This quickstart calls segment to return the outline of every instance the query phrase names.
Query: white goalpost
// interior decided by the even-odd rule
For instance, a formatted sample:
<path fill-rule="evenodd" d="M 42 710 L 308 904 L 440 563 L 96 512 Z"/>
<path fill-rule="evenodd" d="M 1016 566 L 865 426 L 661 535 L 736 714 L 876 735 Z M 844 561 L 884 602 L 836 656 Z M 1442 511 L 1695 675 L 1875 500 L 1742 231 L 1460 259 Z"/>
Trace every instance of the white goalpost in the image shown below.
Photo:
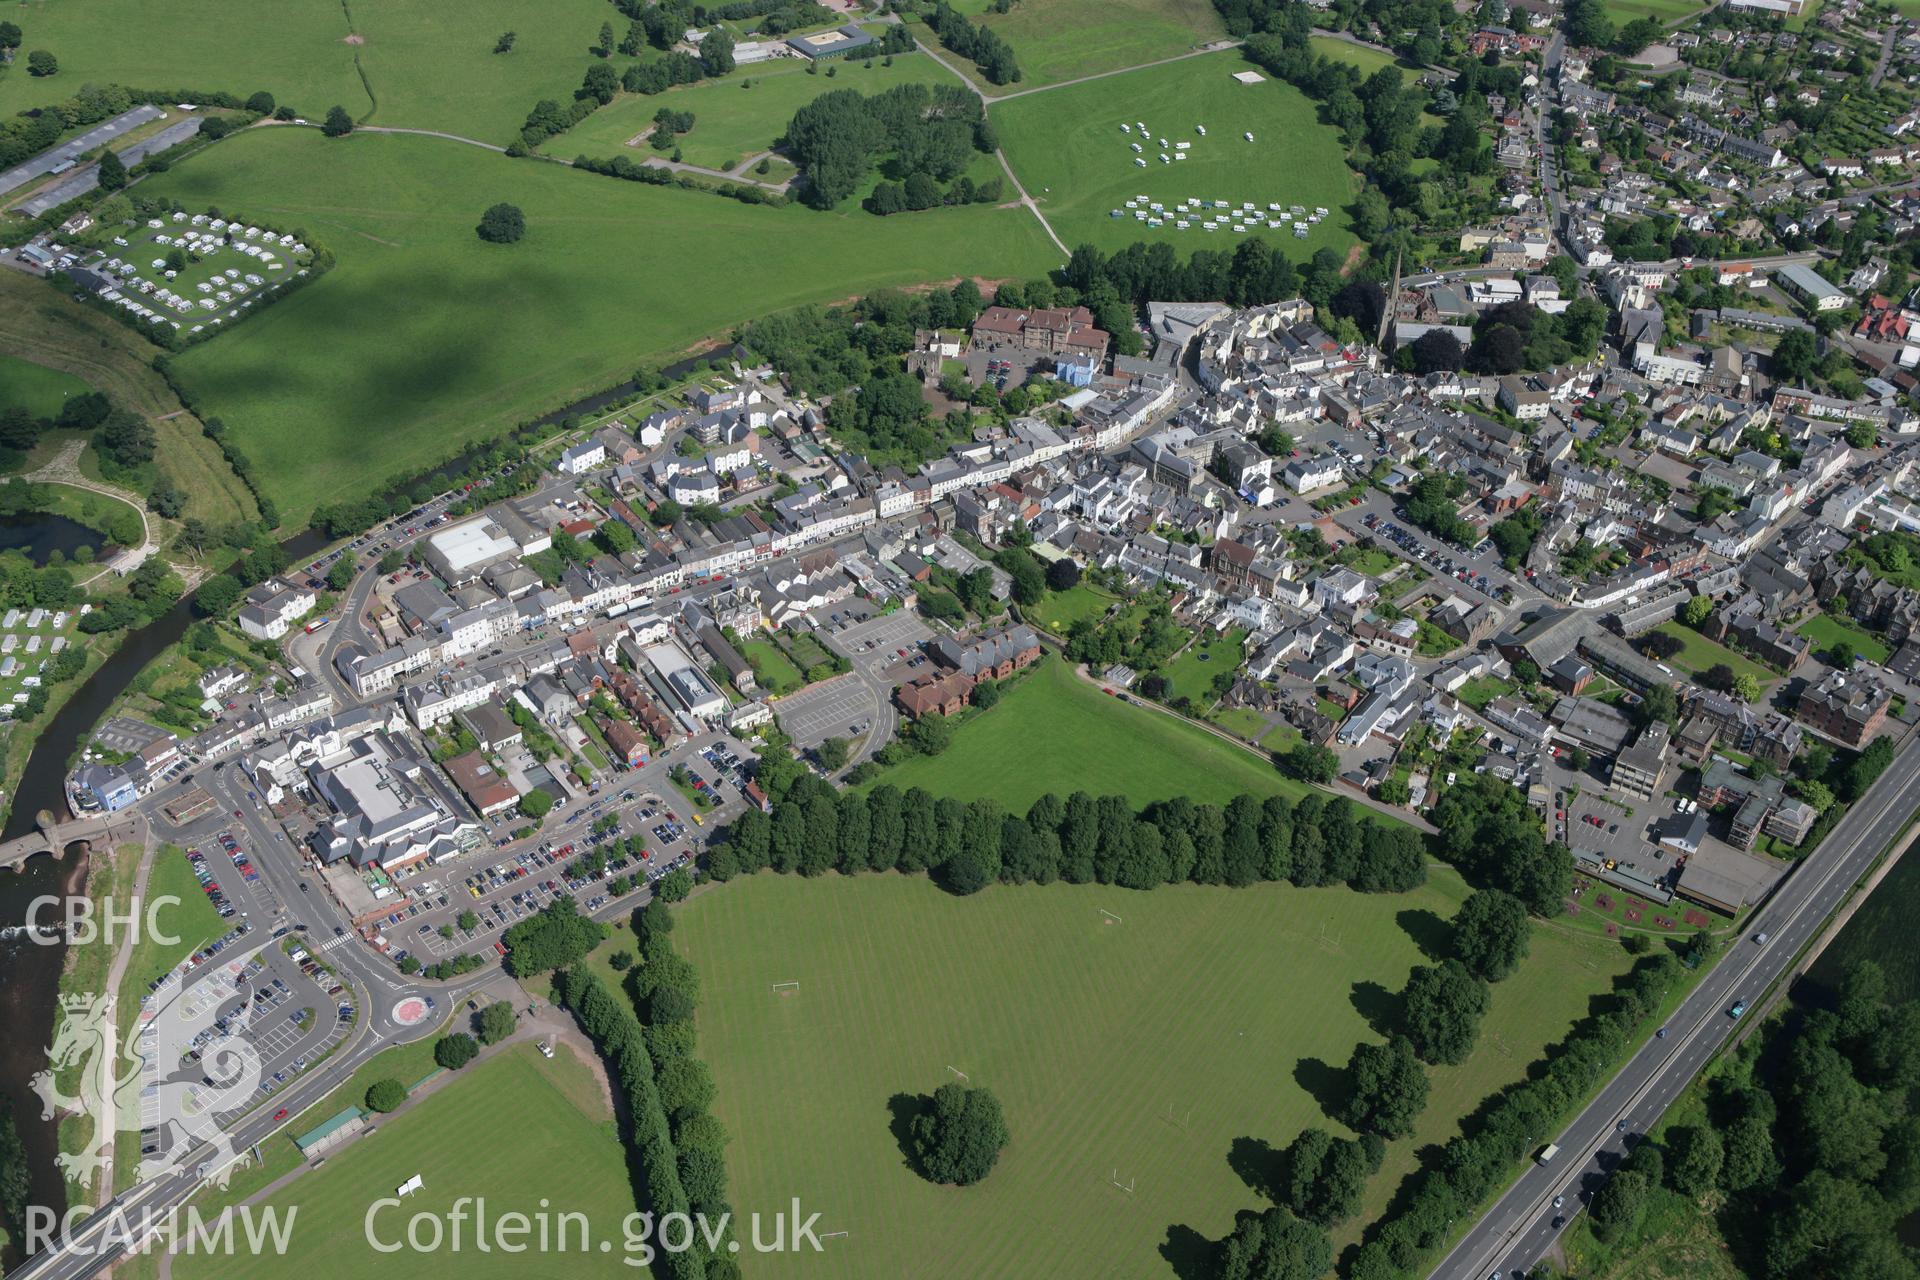
<path fill-rule="evenodd" d="M 1117 1174 L 1117 1168 L 1114 1168 L 1111 1179 L 1112 1185 L 1130 1195 L 1134 1193 L 1136 1178 L 1131 1174 L 1129 1180 L 1124 1184 L 1119 1181 Z"/>
<path fill-rule="evenodd" d="M 800 981 L 790 981 L 776 982 L 771 985 L 771 991 L 777 995 L 790 995 L 796 993 L 800 987 Z"/>
<path fill-rule="evenodd" d="M 970 1081 L 969 1075 L 955 1067 L 949 1065 L 945 1068 L 951 1073 L 961 1080 Z"/>
<path fill-rule="evenodd" d="M 1100 912 L 1106 918 L 1106 922 L 1111 923 L 1123 923 L 1122 917 L 1101 907 Z"/>

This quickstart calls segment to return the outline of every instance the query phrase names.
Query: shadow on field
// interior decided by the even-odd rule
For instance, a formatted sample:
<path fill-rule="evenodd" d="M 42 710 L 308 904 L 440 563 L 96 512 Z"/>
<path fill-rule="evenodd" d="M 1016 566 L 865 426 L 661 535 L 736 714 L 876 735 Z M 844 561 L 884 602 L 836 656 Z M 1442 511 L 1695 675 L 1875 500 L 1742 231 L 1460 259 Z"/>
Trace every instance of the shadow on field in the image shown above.
<path fill-rule="evenodd" d="M 1178 1224 L 1168 1227 L 1167 1237 L 1159 1249 L 1160 1255 L 1170 1266 L 1179 1280 L 1207 1280 L 1214 1272 L 1218 1245 L 1190 1227 Z"/>
<path fill-rule="evenodd" d="M 1441 962 L 1452 954 L 1452 926 L 1433 911 L 1424 909 L 1408 909 L 1396 914 L 1396 922 L 1416 944 L 1426 958 L 1434 962 Z"/>
<path fill-rule="evenodd" d="M 1306 1057 L 1297 1062 L 1293 1073 L 1296 1083 L 1309 1094 L 1330 1118 L 1345 1100 L 1348 1092 L 1344 1070 L 1312 1057 Z"/>
<path fill-rule="evenodd" d="M 1255 1193 L 1271 1203 L 1280 1203 L 1280 1190 L 1285 1181 L 1287 1154 L 1284 1149 L 1276 1148 L 1264 1139 L 1240 1137 L 1233 1140 L 1228 1155 L 1229 1168 Z"/>
<path fill-rule="evenodd" d="M 911 1134 L 911 1124 L 926 1106 L 926 1100 L 923 1096 L 902 1092 L 889 1097 L 887 1104 L 890 1118 L 889 1127 L 901 1153 L 903 1164 L 917 1175 L 924 1175 L 914 1151 Z"/>
<path fill-rule="evenodd" d="M 1404 1018 L 1404 1000 L 1401 994 L 1389 990 L 1377 982 L 1364 980 L 1354 983 L 1350 996 L 1350 1002 L 1377 1035 L 1389 1038 L 1398 1033 Z"/>

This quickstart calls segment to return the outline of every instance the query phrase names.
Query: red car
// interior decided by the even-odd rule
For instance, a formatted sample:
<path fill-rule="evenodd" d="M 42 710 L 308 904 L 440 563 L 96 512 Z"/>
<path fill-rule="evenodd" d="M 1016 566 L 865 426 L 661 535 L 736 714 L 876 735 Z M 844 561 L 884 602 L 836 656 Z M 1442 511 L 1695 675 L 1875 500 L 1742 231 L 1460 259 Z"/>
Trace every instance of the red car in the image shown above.
<path fill-rule="evenodd" d="M 277 1122 L 285 1119 L 290 1114 L 287 1108 L 277 1110 L 272 1119 Z"/>

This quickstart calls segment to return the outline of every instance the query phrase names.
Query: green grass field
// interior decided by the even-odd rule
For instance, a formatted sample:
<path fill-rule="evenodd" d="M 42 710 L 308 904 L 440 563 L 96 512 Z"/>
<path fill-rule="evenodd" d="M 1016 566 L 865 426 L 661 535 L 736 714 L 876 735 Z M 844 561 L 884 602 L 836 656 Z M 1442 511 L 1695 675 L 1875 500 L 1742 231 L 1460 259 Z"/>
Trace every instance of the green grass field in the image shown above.
<path fill-rule="evenodd" d="M 1023 77 L 1017 85 L 994 86 L 976 77 L 972 64 L 943 53 L 991 95 L 1000 95 L 1171 58 L 1226 35 L 1223 22 L 1209 0 L 1018 0 L 1007 14 L 988 13 L 988 0 L 962 0 L 953 7 L 1004 37 L 1013 49 Z M 936 43 L 922 26 L 914 33 L 925 42 Z"/>
<path fill-rule="evenodd" d="M 1399 918 L 1451 917 L 1466 889 L 1448 872 L 1410 895 L 1367 897 L 1340 889 L 1219 891 L 1186 886 L 1140 894 L 1097 885 L 997 889 L 956 899 L 921 878 L 892 875 L 812 880 L 763 874 L 699 895 L 682 909 L 675 941 L 701 973 L 700 1043 L 719 1085 L 715 1111 L 735 1138 L 727 1152 L 736 1208 L 746 1212 L 800 1195 L 826 1231 L 848 1231 L 824 1253 L 754 1259 L 754 1274 L 772 1277 L 1168 1276 L 1197 1274 L 1190 1231 L 1217 1240 L 1239 1210 L 1265 1206 L 1228 1162 L 1237 1141 L 1285 1144 L 1305 1125 L 1331 1125 L 1302 1079 L 1317 1087 L 1361 1039 L 1376 1039 L 1359 1009 L 1400 988 L 1421 955 Z M 1617 944 L 1540 927 L 1524 970 L 1498 987 L 1476 1051 L 1462 1066 L 1433 1071 L 1433 1098 L 1412 1138 L 1397 1144 L 1368 1188 L 1365 1216 L 1377 1215 L 1422 1146 L 1451 1137 L 1461 1114 L 1523 1070 L 1627 961 Z M 951 1077 L 950 1066 L 994 1090 L 1006 1111 L 1012 1140 L 986 1181 L 963 1190 L 930 1186 L 907 1169 L 890 1126 L 890 1098 L 929 1091 Z M 798 981 L 796 995 L 775 996 L 773 982 Z M 1172 1235 L 1177 1269 L 1159 1252 Z"/>
<path fill-rule="evenodd" d="M 1872 663 L 1884 663 L 1891 651 L 1884 641 L 1857 627 L 1824 613 L 1815 615 L 1793 629 L 1812 641 L 1819 651 L 1838 643 L 1850 645 L 1854 652 L 1863 656 Z"/>
<path fill-rule="evenodd" d="M 1365 77 L 1386 66 L 1396 65 L 1397 60 L 1390 52 L 1360 45 L 1344 40 L 1322 35 L 1310 37 L 1310 45 L 1314 53 L 1354 67 Z"/>
<path fill-rule="evenodd" d="M 59 59 L 59 75 L 33 79 L 20 66 L 0 73 L 0 111 L 14 112 L 66 98 L 87 82 L 166 90 L 230 90 L 243 96 L 261 89 L 316 120 L 336 103 L 366 123 L 446 131 L 501 144 L 511 139 L 536 99 L 567 99 L 593 59 L 588 50 L 608 12 L 597 0 L 550 0 L 534 15 L 515 0 L 392 0 L 346 7 L 337 0 L 288 0 L 266 7 L 249 0 L 198 0 L 191 6 L 156 5 L 138 0 L 25 0 L 7 12 L 24 33 L 23 49 L 47 49 Z M 511 54 L 491 54 L 496 36 L 512 28 L 518 36 Z"/>
<path fill-rule="evenodd" d="M 1656 630 L 1681 639 L 1685 647 L 1671 662 L 1691 673 L 1698 673 L 1719 664 L 1725 664 L 1737 675 L 1752 674 L 1764 684 L 1777 681 L 1780 676 L 1758 663 L 1676 621 L 1660 624 Z"/>
<path fill-rule="evenodd" d="M 1678 19 L 1697 13 L 1710 6 L 1697 0 L 1605 0 L 1604 8 L 1607 15 L 1616 25 L 1624 25 L 1638 19 L 1645 18 L 1669 26 Z"/>
<path fill-rule="evenodd" d="M 552 140 L 544 150 L 567 159 L 583 154 L 600 159 L 624 153 L 635 160 L 658 155 L 647 142 L 629 148 L 629 141 L 652 126 L 654 115 L 663 107 L 695 113 L 695 129 L 676 140 L 686 163 L 713 168 L 727 167 L 771 147 L 799 108 L 830 90 L 851 89 L 871 95 L 904 83 L 953 84 L 953 76 L 925 56 L 898 55 L 890 68 L 876 60 L 871 68 L 851 59 L 839 65 L 837 76 L 809 75 L 799 59 L 786 59 L 742 69 L 726 79 L 678 88 L 661 95 L 623 95 L 569 132 Z"/>
<path fill-rule="evenodd" d="M 1210 686 L 1219 671 L 1236 669 L 1242 658 L 1245 629 L 1234 628 L 1223 634 L 1210 634 L 1194 644 L 1167 665 L 1165 673 L 1172 685 L 1173 697 L 1185 696 L 1197 705 L 1209 704 L 1215 700 Z"/>
<path fill-rule="evenodd" d="M 798 689 L 805 683 L 804 675 L 787 657 L 770 642 L 763 640 L 751 640 L 743 643 L 739 649 L 752 666 L 756 679 L 767 693 L 777 697 Z"/>
<path fill-rule="evenodd" d="M 1119 599 L 1115 596 L 1084 581 L 1064 592 L 1050 591 L 1039 603 L 1026 611 L 1029 617 L 1051 633 L 1064 636 L 1074 623 L 1084 619 L 1097 619 Z"/>
<path fill-rule="evenodd" d="M 1032 218 L 1018 210 L 971 207 L 882 219 L 750 206 L 708 195 L 646 186 L 500 157 L 434 138 L 362 135 L 335 142 L 308 130 L 267 130 L 229 139 L 147 184 L 195 208 L 212 204 L 295 225 L 339 259 L 333 272 L 233 330 L 178 356 L 174 372 L 207 413 L 221 416 L 294 528 L 316 504 L 362 492 L 627 376 L 638 365 L 668 357 L 753 315 L 868 289 L 956 275 L 1031 276 L 1047 269 L 1057 256 Z M 530 232 L 514 246 L 487 245 L 472 231 L 481 210 L 502 199 L 525 210 Z"/>
<path fill-rule="evenodd" d="M 87 393 L 90 389 L 84 381 L 72 375 L 11 355 L 0 355 L 0 410 L 22 407 L 35 417 L 54 418 L 68 397 Z"/>
<path fill-rule="evenodd" d="M 477 1250 L 470 1233 L 462 1251 L 404 1252 L 407 1276 L 631 1275 L 618 1250 L 622 1219 L 635 1208 L 625 1156 L 593 1072 L 568 1050 L 547 1061 L 529 1043 L 474 1066 L 413 1109 L 381 1123 L 379 1137 L 356 1141 L 268 1199 L 268 1204 L 299 1209 L 286 1255 L 176 1258 L 174 1274 L 189 1277 L 261 1277 L 306 1275 L 322 1249 L 330 1276 L 382 1278 L 394 1275 L 395 1256 L 374 1251 L 362 1231 L 371 1204 L 417 1173 L 425 1185 L 398 1209 L 385 1209 L 372 1217 L 373 1234 L 384 1242 L 405 1241 L 406 1221 L 417 1212 L 445 1216 L 460 1197 L 486 1197 L 488 1214 L 575 1211 L 586 1214 L 593 1229 L 591 1252 L 515 1254 Z M 513 1133 L 512 1143 L 490 1142 L 485 1135 L 494 1128 Z M 613 1241 L 615 1252 L 598 1252 L 600 1239 Z"/>
<path fill-rule="evenodd" d="M 996 706 L 961 725 L 948 749 L 937 757 L 917 757 L 883 772 L 878 780 L 904 789 L 914 786 L 967 800 L 989 796 L 1020 813 L 1049 790 L 1063 797 L 1080 788 L 1096 794 L 1125 794 L 1137 806 L 1180 795 L 1221 804 L 1242 793 L 1302 795 L 1306 786 L 1285 777 L 1261 757 L 1165 713 L 1122 703 L 1076 676 L 1066 661 L 1051 656 L 1012 687 Z"/>
<path fill-rule="evenodd" d="M 1188 230 L 1177 230 L 1171 217 L 1158 230 L 1136 220 L 1124 203 L 1140 194 L 1171 209 L 1189 199 L 1255 204 L 1264 216 L 1268 203 L 1328 208 L 1330 214 L 1299 239 L 1289 229 L 1255 231 L 1288 256 L 1301 261 L 1323 247 L 1342 254 L 1355 242 L 1343 207 L 1352 200 L 1351 178 L 1334 131 L 1318 122 L 1313 103 L 1293 87 L 1268 79 L 1257 85 L 1239 85 L 1231 75 L 1251 68 L 1237 53 L 1225 52 L 1071 86 L 998 104 L 990 112 L 1009 161 L 1060 237 L 1071 247 L 1087 243 L 1113 251 L 1139 240 L 1167 240 L 1182 257 L 1196 249 L 1231 250 L 1242 235 L 1224 227 L 1209 234 L 1195 218 Z M 1132 149 L 1140 133 L 1121 133 L 1121 123 L 1147 123 L 1149 149 L 1137 158 Z M 1160 163 L 1161 136 L 1173 156 L 1178 142 L 1191 142 L 1187 162 Z"/>
<path fill-rule="evenodd" d="M 230 926 L 218 915 L 195 876 L 183 849 L 172 845 L 162 845 L 151 868 L 144 897 L 161 912 L 156 918 L 162 930 L 179 940 L 166 944 L 144 934 L 136 941 L 122 981 L 122 1001 L 137 1009 L 139 998 L 147 993 L 148 984 L 158 979 L 201 945 L 224 934 Z M 175 906 L 158 907 L 161 899 L 171 896 L 179 900 Z M 228 867 L 224 873 L 215 865 L 216 880 L 237 874 Z M 123 1022 L 131 1023 L 127 1007 L 120 1010 Z M 220 855 L 216 848 L 209 862 Z"/>

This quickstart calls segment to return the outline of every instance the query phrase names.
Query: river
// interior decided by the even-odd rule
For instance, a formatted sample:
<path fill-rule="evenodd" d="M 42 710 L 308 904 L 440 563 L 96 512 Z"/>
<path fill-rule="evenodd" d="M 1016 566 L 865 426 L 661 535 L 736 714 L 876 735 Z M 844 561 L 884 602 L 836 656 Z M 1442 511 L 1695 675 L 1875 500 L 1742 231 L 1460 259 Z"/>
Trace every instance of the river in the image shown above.
<path fill-rule="evenodd" d="M 40 1102 L 28 1085 L 33 1074 L 42 1068 L 52 1027 L 66 947 L 18 941 L 0 942 L 0 1023 L 9 1033 L 0 1039 L 0 1094 L 9 1099 L 33 1168 L 32 1204 L 65 1209 L 64 1186 L 53 1161 L 58 1149 L 55 1122 L 41 1119 Z M 179 639 L 195 618 L 189 597 L 151 623 L 130 633 L 117 650 L 43 727 L 15 791 L 14 804 L 0 839 L 28 833 L 43 808 L 65 817 L 65 776 L 80 747 L 137 673 Z M 73 846 L 58 859 L 33 858 L 19 874 L 0 874 L 0 926 L 23 923 L 33 899 L 44 896 L 68 897 L 84 887 L 85 858 L 82 846 Z M 41 514 L 0 520 L 0 547 L 19 546 L 41 563 L 56 548 L 69 555 L 87 539 L 98 545 L 98 532 L 62 517 Z M 632 382 L 544 415 L 538 422 L 549 425 L 571 416 L 595 413 L 638 389 Z M 281 543 L 294 566 L 324 551 L 329 540 L 311 529 Z M 662 372 L 670 379 L 682 377 L 700 364 L 733 350 L 726 344 L 684 359 Z M 465 465 L 465 454 L 422 479 L 447 475 Z"/>
<path fill-rule="evenodd" d="M 57 1149 L 56 1123 L 41 1119 L 41 1104 L 28 1085 L 33 1074 L 42 1068 L 51 1032 L 66 946 L 0 940 L 0 1025 L 8 1029 L 0 1039 L 0 1091 L 10 1102 L 33 1169 L 32 1204 L 65 1209 L 64 1186 L 53 1162 Z M 181 638 L 195 617 L 190 597 L 147 625 L 129 633 L 118 648 L 41 729 L 15 792 L 14 803 L 0 840 L 31 832 L 40 809 L 66 817 L 64 782 L 70 760 L 137 673 Z M 0 873 L 0 926 L 23 923 L 34 898 L 48 895 L 65 898 L 84 887 L 85 846 L 75 845 L 58 858 L 32 858 L 20 873 Z M 295 564 L 316 554 L 327 545 L 323 535 L 309 531 L 282 543 Z"/>

